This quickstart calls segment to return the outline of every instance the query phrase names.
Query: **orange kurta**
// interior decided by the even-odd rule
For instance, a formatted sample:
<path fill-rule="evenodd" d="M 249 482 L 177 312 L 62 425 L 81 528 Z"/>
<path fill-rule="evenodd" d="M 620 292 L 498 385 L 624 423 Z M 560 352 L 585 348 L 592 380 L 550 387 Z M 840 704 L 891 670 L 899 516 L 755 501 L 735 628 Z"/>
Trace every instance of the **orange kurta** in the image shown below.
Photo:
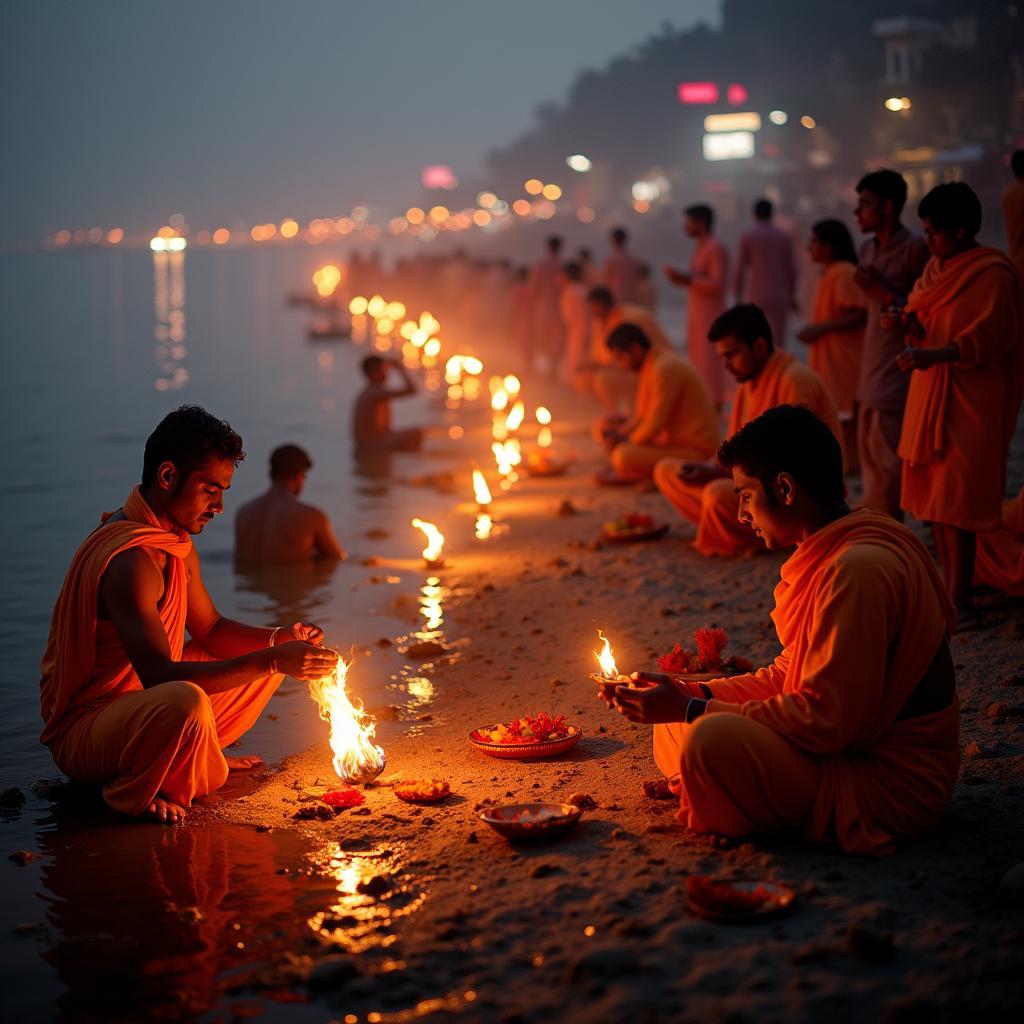
<path fill-rule="evenodd" d="M 797 829 L 811 839 L 835 843 L 851 853 L 880 855 L 890 852 L 895 838 L 916 836 L 938 825 L 948 808 L 959 766 L 959 707 L 956 698 L 943 710 L 901 719 L 901 712 L 952 629 L 956 616 L 926 548 L 908 529 L 886 516 L 863 509 L 850 513 L 809 537 L 782 567 L 772 615 L 783 651 L 773 664 L 752 674 L 705 683 L 712 695 L 705 715 L 692 725 L 655 726 L 655 756 L 666 775 L 680 774 L 680 818 L 695 831 L 742 835 L 757 831 Z M 698 684 L 680 684 L 697 697 Z"/>
<path fill-rule="evenodd" d="M 1024 488 L 1015 498 L 1003 502 L 1002 510 L 1002 523 L 997 529 L 978 534 L 975 565 L 974 583 L 988 586 L 1014 596 L 1024 596 Z"/>
<path fill-rule="evenodd" d="M 124 504 L 125 521 L 109 521 L 109 516 L 86 538 L 73 559 L 54 609 L 41 675 L 42 742 L 50 747 L 57 766 L 76 781 L 103 783 L 106 802 L 130 814 L 141 814 L 158 794 L 188 807 L 193 797 L 211 792 L 224 783 L 228 769 L 221 750 L 253 723 L 283 676 L 268 673 L 248 685 L 210 696 L 190 682 L 167 682 L 144 690 L 111 623 L 97 619 L 98 586 L 113 557 L 131 549 L 166 553 L 165 587 L 158 609 L 173 660 L 212 660 L 210 655 L 184 640 L 187 614 L 187 573 L 185 561 L 193 545 L 185 532 L 167 533 L 136 487 Z"/>
<path fill-rule="evenodd" d="M 821 379 L 834 399 L 839 415 L 846 417 L 852 416 L 859 379 L 864 330 L 863 326 L 848 330 L 827 332 L 816 339 L 809 347 L 808 363 Z M 856 309 L 866 309 L 866 297 L 855 281 L 856 265 L 847 261 L 835 261 L 824 268 L 817 283 L 810 322 L 815 325 L 832 321 Z"/>
<path fill-rule="evenodd" d="M 762 550 L 763 546 L 748 526 L 738 521 L 739 503 L 731 478 L 716 480 L 706 485 L 690 485 L 679 478 L 683 463 L 677 459 L 663 459 L 655 467 L 654 480 L 659 490 L 684 517 L 697 524 L 696 546 L 701 553 L 708 555 L 738 555 Z M 737 390 L 726 435 L 730 438 L 743 426 L 769 409 L 782 404 L 798 404 L 806 406 L 827 424 L 841 444 L 841 430 L 835 404 L 819 377 L 790 353 L 776 349 L 757 378 L 740 385 Z"/>
<path fill-rule="evenodd" d="M 1010 260 L 996 248 L 977 247 L 947 260 L 931 259 L 909 297 L 907 310 L 915 313 L 927 333 L 922 348 L 941 348 L 957 343 L 961 359 L 912 372 L 898 453 L 904 459 L 900 506 L 917 519 L 948 524 L 974 533 L 998 527 L 1006 479 L 1006 461 L 1024 386 L 1024 299 L 1020 277 Z"/>

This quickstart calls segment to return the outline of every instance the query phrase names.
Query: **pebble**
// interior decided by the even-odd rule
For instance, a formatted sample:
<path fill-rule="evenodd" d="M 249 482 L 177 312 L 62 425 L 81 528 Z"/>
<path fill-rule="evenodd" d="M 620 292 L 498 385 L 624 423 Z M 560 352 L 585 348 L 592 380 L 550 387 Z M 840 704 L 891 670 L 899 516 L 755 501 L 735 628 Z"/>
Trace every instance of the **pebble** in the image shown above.
<path fill-rule="evenodd" d="M 575 793 L 569 796 L 567 802 L 583 810 L 590 810 L 595 809 L 598 805 L 596 800 L 588 794 L 580 793 Z"/>

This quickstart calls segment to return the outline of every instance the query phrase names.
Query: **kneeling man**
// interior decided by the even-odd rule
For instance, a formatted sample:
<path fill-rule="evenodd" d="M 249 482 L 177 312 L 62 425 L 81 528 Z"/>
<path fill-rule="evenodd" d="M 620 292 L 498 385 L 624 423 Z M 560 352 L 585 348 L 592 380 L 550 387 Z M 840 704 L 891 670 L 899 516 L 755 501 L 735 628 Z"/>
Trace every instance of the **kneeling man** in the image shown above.
<path fill-rule="evenodd" d="M 253 725 L 286 673 L 298 679 L 322 678 L 336 666 L 336 654 L 321 647 L 322 630 L 306 623 L 275 629 L 253 628 L 220 616 L 204 586 L 192 539 L 223 507 L 223 495 L 243 454 L 241 438 L 223 421 L 196 406 L 185 406 L 167 415 L 146 442 L 141 482 L 118 511 L 107 515 L 81 545 L 72 562 L 55 606 L 41 677 L 42 742 L 49 746 L 57 767 L 75 781 L 102 784 L 105 801 L 119 811 L 171 823 L 181 820 L 194 797 L 211 793 L 223 784 L 230 769 L 258 766 L 259 758 L 226 758 L 222 751 Z"/>
<path fill-rule="evenodd" d="M 783 650 L 774 663 L 753 673 L 699 684 L 644 672 L 614 692 L 613 705 L 631 721 L 654 725 L 654 758 L 680 799 L 680 819 L 694 831 L 738 837 L 753 833 L 789 831 L 860 854 L 889 854 L 896 839 L 916 836 L 937 826 L 948 808 L 959 765 L 959 708 L 948 638 L 956 615 L 928 551 L 913 533 L 890 517 L 845 505 L 842 455 L 832 430 L 805 408 L 779 405 L 748 424 L 719 448 L 719 463 L 731 470 L 740 505 L 739 517 L 772 549 L 798 546 L 782 567 L 772 615 Z"/>

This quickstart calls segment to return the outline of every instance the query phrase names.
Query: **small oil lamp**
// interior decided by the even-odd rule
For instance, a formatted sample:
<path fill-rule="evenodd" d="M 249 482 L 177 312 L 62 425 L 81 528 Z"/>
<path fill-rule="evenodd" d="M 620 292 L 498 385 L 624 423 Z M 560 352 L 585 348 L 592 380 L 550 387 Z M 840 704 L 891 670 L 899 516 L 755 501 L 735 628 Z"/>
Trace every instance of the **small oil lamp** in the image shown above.
<path fill-rule="evenodd" d="M 599 628 L 598 635 L 602 643 L 601 651 L 593 651 L 601 671 L 589 674 L 591 678 L 607 693 L 616 686 L 620 684 L 629 682 L 629 677 L 621 673 L 618 669 L 609 640 Z"/>
<path fill-rule="evenodd" d="M 415 518 L 411 522 L 412 526 L 421 530 L 425 535 L 427 542 L 422 552 L 426 567 L 430 569 L 438 569 L 444 567 L 443 552 L 444 537 L 434 524 Z"/>

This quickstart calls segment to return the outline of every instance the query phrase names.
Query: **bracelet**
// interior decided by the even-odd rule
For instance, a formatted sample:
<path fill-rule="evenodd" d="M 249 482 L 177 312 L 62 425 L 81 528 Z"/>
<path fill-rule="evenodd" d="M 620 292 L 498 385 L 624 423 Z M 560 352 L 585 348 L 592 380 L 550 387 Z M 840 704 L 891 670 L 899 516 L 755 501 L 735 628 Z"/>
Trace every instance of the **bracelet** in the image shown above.
<path fill-rule="evenodd" d="M 692 723 L 697 718 L 702 716 L 705 712 L 708 701 L 695 697 L 691 697 L 687 705 L 684 721 L 688 724 Z"/>
<path fill-rule="evenodd" d="M 274 628 L 271 632 L 268 647 L 271 648 L 275 646 L 277 636 L 283 627 L 278 626 Z"/>

